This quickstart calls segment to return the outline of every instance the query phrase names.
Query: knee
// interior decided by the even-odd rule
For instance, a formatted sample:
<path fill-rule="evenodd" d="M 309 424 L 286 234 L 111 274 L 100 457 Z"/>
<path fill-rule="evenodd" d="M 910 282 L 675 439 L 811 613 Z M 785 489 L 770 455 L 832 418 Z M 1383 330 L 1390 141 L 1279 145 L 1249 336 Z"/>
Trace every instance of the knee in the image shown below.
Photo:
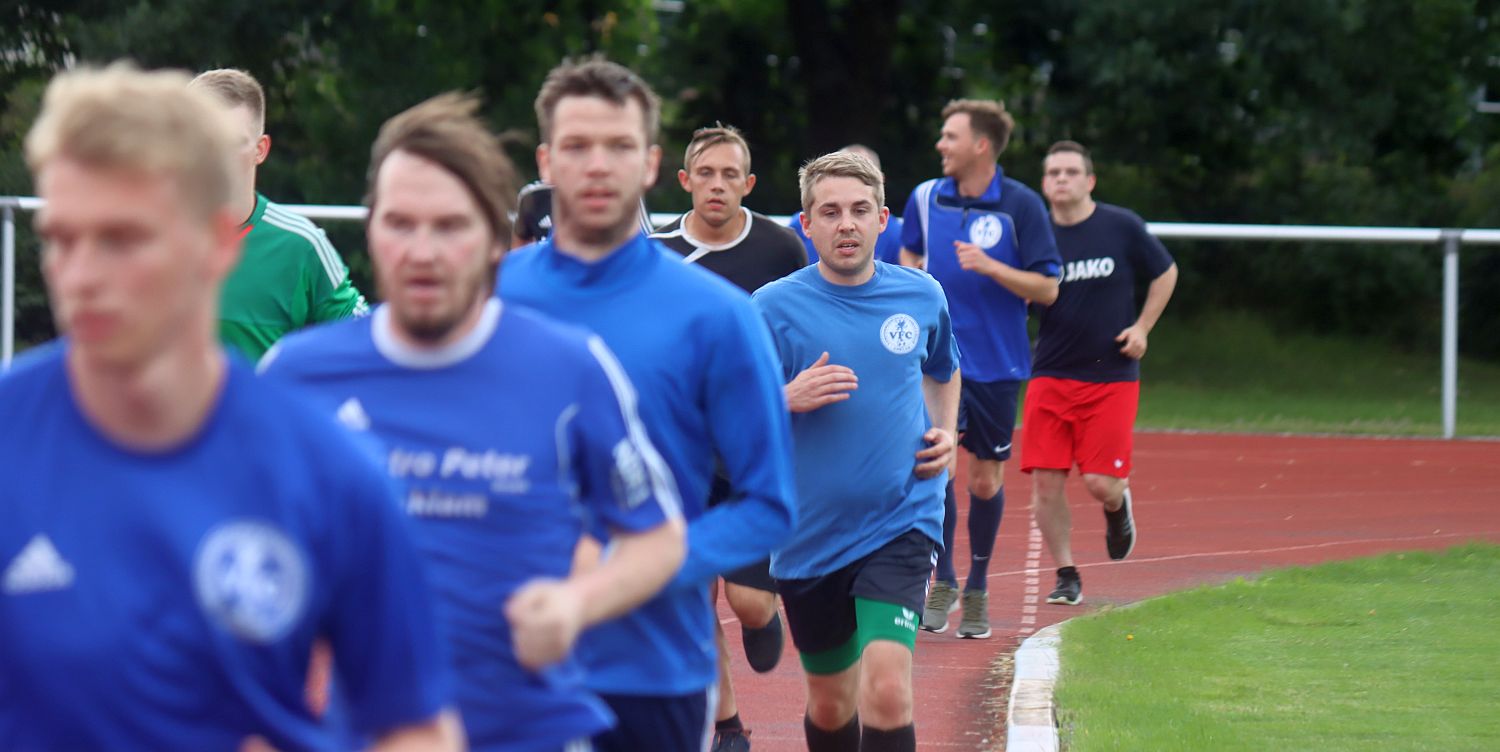
<path fill-rule="evenodd" d="M 968 488 L 971 500 L 978 499 L 990 499 L 1000 492 L 1003 486 L 1003 462 L 983 461 L 975 461 L 970 468 Z"/>
<path fill-rule="evenodd" d="M 912 693 L 908 677 L 895 672 L 879 672 L 871 675 L 867 682 L 863 718 L 864 722 L 883 728 L 897 727 L 910 722 L 913 710 Z"/>
<path fill-rule="evenodd" d="M 855 714 L 856 706 L 854 698 L 828 695 L 809 695 L 807 714 L 812 723 L 819 728 L 830 731 L 839 729 L 848 724 Z"/>
<path fill-rule="evenodd" d="M 1093 498 L 1101 502 L 1108 502 L 1119 498 L 1125 486 L 1124 479 L 1100 475 L 1085 475 L 1083 479 L 1086 488 Z"/>
<path fill-rule="evenodd" d="M 732 610 L 745 626 L 752 629 L 763 627 L 771 621 L 776 611 L 776 597 L 774 593 L 726 583 L 725 594 Z"/>
<path fill-rule="evenodd" d="M 1035 507 L 1047 507 L 1066 502 L 1065 492 L 1066 474 L 1055 471 L 1037 469 L 1032 474 L 1033 503 Z"/>

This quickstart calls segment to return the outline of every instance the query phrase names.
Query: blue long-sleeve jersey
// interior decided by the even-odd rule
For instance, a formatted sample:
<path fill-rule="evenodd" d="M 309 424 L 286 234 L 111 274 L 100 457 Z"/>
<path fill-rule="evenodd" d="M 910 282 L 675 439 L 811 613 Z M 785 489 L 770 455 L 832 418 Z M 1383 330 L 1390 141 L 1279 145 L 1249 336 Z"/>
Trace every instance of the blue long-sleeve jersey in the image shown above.
<path fill-rule="evenodd" d="M 664 592 L 634 612 L 589 631 L 579 640 L 578 653 L 587 669 L 589 687 L 605 694 L 678 695 L 707 688 L 717 680 L 714 616 L 706 587 L 715 575 L 759 561 L 786 541 L 794 525 L 794 478 L 789 425 L 778 360 L 764 324 L 745 293 L 707 271 L 683 263 L 681 257 L 640 234 L 595 263 L 559 252 L 551 240 L 510 252 L 499 278 L 500 296 L 592 330 L 612 349 L 639 393 L 639 413 L 649 436 L 675 477 L 688 526 L 689 554 L 676 580 Z M 716 456 L 721 459 L 732 486 L 733 502 L 705 509 Z"/>

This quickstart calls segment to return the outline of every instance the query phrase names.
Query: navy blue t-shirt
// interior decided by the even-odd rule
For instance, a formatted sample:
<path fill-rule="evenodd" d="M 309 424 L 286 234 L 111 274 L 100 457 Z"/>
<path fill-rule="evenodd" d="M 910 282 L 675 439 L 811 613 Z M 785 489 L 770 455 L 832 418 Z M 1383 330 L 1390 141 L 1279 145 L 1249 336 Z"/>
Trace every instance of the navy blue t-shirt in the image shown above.
<path fill-rule="evenodd" d="M 1139 361 L 1120 353 L 1121 343 L 1114 341 L 1121 331 L 1133 324 L 1139 315 L 1134 292 L 1138 280 L 1155 280 L 1175 263 L 1160 241 L 1148 233 L 1142 218 L 1125 208 L 1099 202 L 1090 218 L 1071 226 L 1052 225 L 1063 263 L 1059 296 L 1050 307 L 1038 306 L 1040 323 L 1032 375 L 1057 377 L 1096 383 L 1139 380 Z"/>

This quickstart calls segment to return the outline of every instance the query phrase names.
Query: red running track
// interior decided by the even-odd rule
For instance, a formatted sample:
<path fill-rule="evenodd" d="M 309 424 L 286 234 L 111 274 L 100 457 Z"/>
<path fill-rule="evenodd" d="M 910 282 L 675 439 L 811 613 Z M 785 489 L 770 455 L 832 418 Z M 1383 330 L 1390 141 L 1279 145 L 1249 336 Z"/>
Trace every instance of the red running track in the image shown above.
<path fill-rule="evenodd" d="M 1002 747 L 1007 686 L 991 676 L 990 666 L 1038 628 L 1086 613 L 1098 605 L 1126 603 L 1203 583 L 1220 582 L 1269 568 L 1377 554 L 1395 550 L 1444 548 L 1470 540 L 1500 541 L 1500 443 L 1490 442 L 1142 433 L 1137 436 L 1133 486 L 1139 539 L 1130 560 L 1109 563 L 1103 545 L 1103 518 L 1076 478 L 1070 481 L 1069 498 L 1074 510 L 1074 549 L 1084 582 L 1084 605 L 1075 608 L 1042 603 L 1053 584 L 1053 566 L 1030 531 L 1030 479 L 1007 464 L 1007 508 L 990 573 L 992 639 L 959 641 L 952 633 L 920 633 L 915 657 L 916 719 L 920 750 L 993 750 Z M 740 711 L 756 752 L 801 751 L 804 690 L 800 666 L 789 639 L 783 660 L 772 673 L 757 676 L 745 664 L 733 615 L 721 601 L 719 611 L 729 635 Z M 958 547 L 961 580 L 968 562 L 964 521 L 959 521 Z M 966 495 L 960 490 L 961 515 L 967 508 Z"/>

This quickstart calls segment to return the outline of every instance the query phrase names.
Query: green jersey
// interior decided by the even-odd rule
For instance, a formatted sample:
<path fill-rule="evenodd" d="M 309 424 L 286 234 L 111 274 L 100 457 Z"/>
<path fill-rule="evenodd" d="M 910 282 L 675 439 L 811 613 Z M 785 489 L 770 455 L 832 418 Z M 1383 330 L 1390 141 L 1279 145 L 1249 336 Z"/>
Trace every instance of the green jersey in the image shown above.
<path fill-rule="evenodd" d="M 324 233 L 308 219 L 270 201 L 257 192 L 255 209 L 244 227 L 242 259 L 224 282 L 220 304 L 220 339 L 255 362 L 283 335 L 312 323 L 368 314 L 368 304 L 349 278 L 348 269 Z"/>

